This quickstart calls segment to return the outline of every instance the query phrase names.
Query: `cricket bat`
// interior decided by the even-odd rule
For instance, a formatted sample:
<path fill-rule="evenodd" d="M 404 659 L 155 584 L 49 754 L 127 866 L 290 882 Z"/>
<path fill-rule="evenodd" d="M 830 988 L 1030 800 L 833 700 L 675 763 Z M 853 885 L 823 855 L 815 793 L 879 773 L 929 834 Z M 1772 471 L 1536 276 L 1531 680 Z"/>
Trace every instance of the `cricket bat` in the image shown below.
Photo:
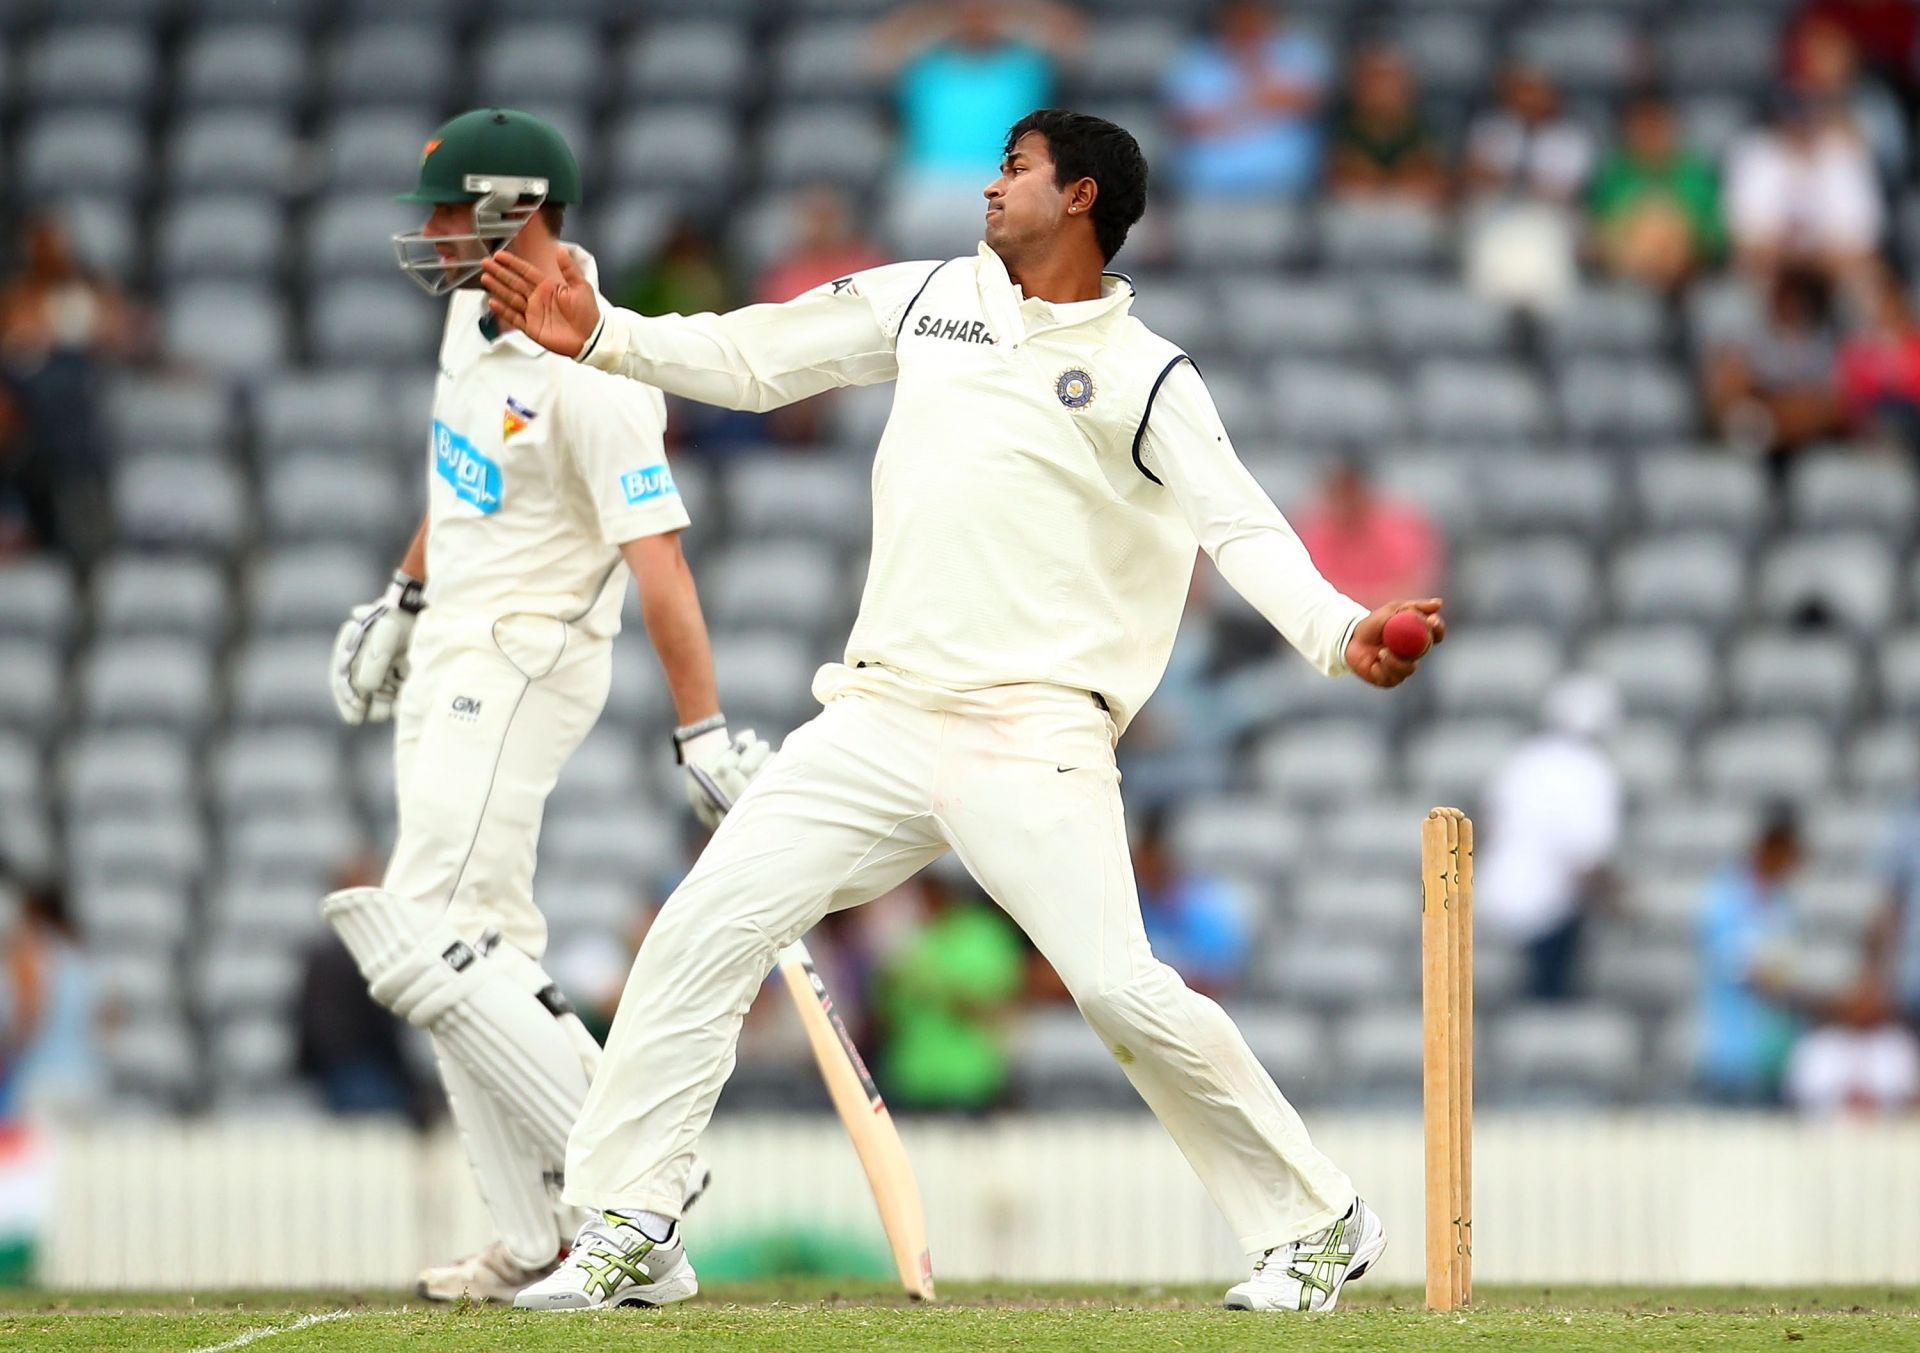
<path fill-rule="evenodd" d="M 902 1283 L 911 1298 L 932 1301 L 935 1293 L 924 1215 L 918 1187 L 902 1142 L 883 1099 L 843 1023 L 804 943 L 797 941 L 781 952 L 777 965 L 797 1009 L 832 1102 L 851 1139 L 871 1187 Z"/>

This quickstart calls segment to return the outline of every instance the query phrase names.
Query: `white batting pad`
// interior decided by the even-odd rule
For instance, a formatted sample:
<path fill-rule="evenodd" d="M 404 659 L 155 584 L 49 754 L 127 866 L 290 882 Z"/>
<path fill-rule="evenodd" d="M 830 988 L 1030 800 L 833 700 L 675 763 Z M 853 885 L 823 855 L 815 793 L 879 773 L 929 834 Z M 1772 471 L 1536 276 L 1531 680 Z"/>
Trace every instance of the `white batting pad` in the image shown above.
<path fill-rule="evenodd" d="M 437 1047 L 463 1067 L 523 1129 L 528 1147 L 553 1162 L 564 1161 L 567 1140 L 589 1084 L 576 1038 L 565 1021 L 572 1013 L 550 979 L 532 960 L 504 943 L 487 955 L 458 936 L 444 921 L 378 888 L 356 888 L 333 893 L 322 902 L 322 913 L 353 956 L 375 999 L 416 1026 L 432 1032 Z"/>
<path fill-rule="evenodd" d="M 480 1194 L 498 1237 L 514 1260 L 524 1268 L 537 1269 L 552 1261 L 565 1240 L 556 1221 L 555 1202 L 548 1185 L 548 1172 L 557 1168 L 528 1147 L 519 1129 L 468 1069 L 435 1039 L 435 1052 L 451 1109 Z"/>

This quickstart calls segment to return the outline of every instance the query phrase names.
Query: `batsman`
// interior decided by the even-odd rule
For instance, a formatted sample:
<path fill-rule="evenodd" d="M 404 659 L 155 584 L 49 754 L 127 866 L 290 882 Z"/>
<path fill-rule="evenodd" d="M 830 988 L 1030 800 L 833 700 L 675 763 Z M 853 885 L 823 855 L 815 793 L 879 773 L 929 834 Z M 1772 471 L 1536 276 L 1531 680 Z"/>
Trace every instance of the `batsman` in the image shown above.
<path fill-rule="evenodd" d="M 687 1263 L 676 1224 L 688 1162 L 730 1069 L 743 1014 L 782 947 L 832 911 L 868 901 L 952 849 L 1058 971 L 1091 1026 L 1175 1140 L 1256 1263 L 1226 1304 L 1256 1310 L 1325 1310 L 1382 1252 L 1385 1230 L 1344 1173 L 1320 1150 L 1226 1014 L 1152 955 L 1127 853 L 1114 744 L 1164 674 L 1198 550 L 1320 671 L 1392 687 L 1415 669 L 1386 645 L 1387 621 L 1406 612 L 1443 638 L 1439 599 L 1399 601 L 1369 612 L 1325 581 L 1281 514 L 1238 460 L 1200 374 L 1182 352 L 1131 317 L 1132 283 L 1105 270 L 1144 211 L 1148 168 L 1133 136 L 1101 118 L 1045 109 L 1010 129 L 1000 176 L 985 188 L 984 243 L 972 257 L 892 265 L 841 278 L 793 301 L 721 314 L 649 319 L 605 307 L 573 261 L 494 256 L 484 269 L 495 315 L 576 362 L 725 407 L 764 411 L 840 386 L 896 382 L 874 465 L 872 563 L 844 662 L 820 670 L 813 687 L 825 710 L 793 734 L 729 816 L 646 937 L 567 1155 L 566 1198 L 593 1211 L 566 1264 L 516 1298 L 516 1305 L 553 1311 L 650 1302 L 649 1283 Z"/>
<path fill-rule="evenodd" d="M 750 731 L 731 736 L 718 702 L 708 635 L 678 535 L 690 523 L 664 453 L 665 403 L 660 391 L 564 360 L 494 323 L 478 285 L 484 259 L 509 252 L 542 269 L 564 255 L 576 276 L 594 277 L 593 258 L 560 238 L 566 207 L 582 196 L 577 162 L 557 130 L 522 112 L 488 107 L 452 118 L 427 141 L 410 201 L 427 212 L 422 230 L 395 238 L 400 266 L 433 295 L 449 297 L 425 456 L 429 508 L 384 597 L 353 610 L 332 651 L 331 686 L 341 718 L 352 725 L 393 719 L 398 836 L 381 886 L 332 893 L 321 907 L 383 1005 L 429 1032 L 450 1105 L 498 1239 L 474 1256 L 420 1274 L 423 1297 L 504 1301 L 555 1267 L 579 1220 L 557 1197 L 567 1138 L 601 1051 L 541 965 L 548 929 L 533 896 L 536 846 L 547 794 L 604 707 L 628 576 L 679 718 L 673 741 L 695 812 L 714 826 L 769 753 Z M 678 1164 L 674 1198 L 683 1207 L 705 1186 L 706 1170 L 688 1157 Z"/>

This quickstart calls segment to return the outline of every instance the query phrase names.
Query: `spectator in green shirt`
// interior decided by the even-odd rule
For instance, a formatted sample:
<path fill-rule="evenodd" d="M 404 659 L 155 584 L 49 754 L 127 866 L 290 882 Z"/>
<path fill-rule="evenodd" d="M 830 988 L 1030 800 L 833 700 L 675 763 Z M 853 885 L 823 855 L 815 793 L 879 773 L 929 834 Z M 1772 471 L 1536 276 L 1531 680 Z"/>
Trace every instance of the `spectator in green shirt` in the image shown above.
<path fill-rule="evenodd" d="M 1003 1103 L 1011 1080 L 1003 1033 L 1024 986 L 1025 958 L 1021 937 L 1002 912 L 987 902 L 955 896 L 935 871 L 920 876 L 929 909 L 928 923 L 874 973 L 873 1011 L 884 1034 L 877 1066 L 888 1101 L 903 1109 L 980 1112 Z"/>
<path fill-rule="evenodd" d="M 1603 164 L 1594 181 L 1591 198 L 1597 244 L 1603 261 L 1612 272 L 1668 295 L 1676 292 L 1701 266 L 1722 254 L 1726 241 L 1715 171 L 1707 159 L 1682 145 L 1672 107 L 1661 97 L 1643 94 L 1633 100 L 1624 114 L 1622 142 Z"/>

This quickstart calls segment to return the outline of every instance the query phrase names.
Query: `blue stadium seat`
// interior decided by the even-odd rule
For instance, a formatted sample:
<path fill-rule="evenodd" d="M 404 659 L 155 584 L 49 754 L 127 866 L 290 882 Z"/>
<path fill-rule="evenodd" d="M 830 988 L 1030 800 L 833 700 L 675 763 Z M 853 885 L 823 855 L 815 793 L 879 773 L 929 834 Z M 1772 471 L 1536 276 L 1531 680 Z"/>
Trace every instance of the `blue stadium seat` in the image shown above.
<path fill-rule="evenodd" d="M 663 23 L 640 30 L 624 47 L 619 58 L 622 91 L 627 99 L 646 100 L 686 98 L 722 103 L 739 99 L 750 89 L 753 54 L 742 27 L 730 23 L 697 21 L 681 23 Z"/>
<path fill-rule="evenodd" d="M 171 291 L 164 310 L 163 335 L 168 352 L 184 363 L 217 377 L 257 378 L 281 367 L 289 357 L 288 307 L 279 290 L 251 283 L 225 282 L 186 283 Z"/>
<path fill-rule="evenodd" d="M 1707 637 L 1690 624 L 1619 628 L 1596 635 L 1581 653 L 1580 665 L 1603 675 L 1613 682 L 1629 712 L 1654 715 L 1686 724 L 1696 723 L 1714 711 L 1720 684 L 1719 660 Z"/>
<path fill-rule="evenodd" d="M 289 108 L 299 104 L 314 64 L 301 35 L 285 26 L 272 24 L 210 25 L 189 36 L 176 57 L 176 95 L 189 106 L 236 105 Z"/>
<path fill-rule="evenodd" d="M 1863 683 L 1855 646 L 1845 640 L 1827 636 L 1776 632 L 1759 634 L 1741 641 L 1729 655 L 1730 688 L 1735 709 L 1740 715 L 1807 715 L 1835 725 L 1845 723 L 1857 711 Z"/>
<path fill-rule="evenodd" d="M 154 36 L 139 24 L 63 24 L 45 30 L 21 57 L 22 93 L 30 104 L 41 109 L 64 106 L 105 106 L 138 110 L 151 102 L 158 88 L 159 60 Z"/>
<path fill-rule="evenodd" d="M 604 54 L 598 35 L 588 28 L 552 22 L 552 16 L 541 15 L 538 22 L 510 23 L 491 30 L 480 39 L 471 56 L 471 69 L 464 74 L 478 92 L 480 104 L 518 107 L 531 102 L 551 100 L 567 101 L 604 84 L 603 70 Z M 576 155 L 585 148 L 575 143 Z"/>
<path fill-rule="evenodd" d="M 193 557 L 161 558 L 125 553 L 108 557 L 94 569 L 91 588 L 91 611 L 97 633 L 110 636 L 147 634 L 188 636 L 208 645 L 217 644 L 233 622 L 227 580 L 217 565 Z"/>
<path fill-rule="evenodd" d="M 370 108 L 393 104 L 436 108 L 443 105 L 456 77 L 456 49 L 452 29 L 437 24 L 383 20 L 353 25 L 340 31 L 328 49 L 326 65 L 327 105 L 341 110 L 344 118 L 364 117 Z M 415 142 L 424 142 L 431 120 L 416 129 Z"/>
<path fill-rule="evenodd" d="M 1836 752 L 1831 735 L 1818 721 L 1801 718 L 1774 718 L 1724 724 L 1703 736 L 1698 751 L 1700 783 L 1711 793 L 1733 799 L 1812 801 L 1824 796 L 1835 780 Z"/>

